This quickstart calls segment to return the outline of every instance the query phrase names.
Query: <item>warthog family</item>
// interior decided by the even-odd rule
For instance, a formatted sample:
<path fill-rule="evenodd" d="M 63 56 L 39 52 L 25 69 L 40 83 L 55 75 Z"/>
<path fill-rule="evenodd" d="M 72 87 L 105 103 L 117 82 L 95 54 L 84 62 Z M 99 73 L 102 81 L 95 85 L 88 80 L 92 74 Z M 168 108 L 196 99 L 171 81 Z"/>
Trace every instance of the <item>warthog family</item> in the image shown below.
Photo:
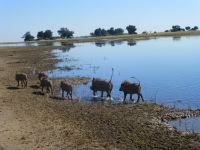
<path fill-rule="evenodd" d="M 107 93 L 107 97 L 111 97 L 111 93 L 113 88 L 113 84 L 112 84 L 111 80 L 109 81 L 97 78 L 93 78 L 92 82 L 92 86 L 90 88 L 93 92 L 94 97 L 97 91 L 99 91 L 101 92 L 101 97 L 103 97 L 103 93 L 105 92 Z"/>
<path fill-rule="evenodd" d="M 93 78 L 92 80 L 92 84 L 90 88 L 93 92 L 94 97 L 96 94 L 96 92 L 100 91 L 101 93 L 101 97 L 103 97 L 105 92 L 107 93 L 107 97 L 111 97 L 111 93 L 113 89 L 113 85 L 111 81 L 112 79 L 113 71 L 111 77 L 110 81 L 98 78 Z M 130 94 L 130 98 L 132 101 L 133 97 L 131 97 L 135 94 L 137 94 L 138 97 L 137 102 L 139 102 L 140 98 L 144 101 L 143 96 L 141 93 L 141 87 L 140 82 L 138 83 L 132 83 L 129 81 L 125 80 L 121 85 L 119 91 L 122 91 L 124 94 L 124 100 L 125 100 L 127 95 Z M 48 74 L 47 76 L 44 72 L 40 72 L 39 74 L 38 72 L 38 78 L 40 81 L 40 85 L 42 89 L 42 93 L 45 87 L 48 93 L 49 91 L 53 96 L 53 88 L 52 81 L 48 79 Z M 60 82 L 60 88 L 62 91 L 62 98 L 64 98 L 65 91 L 67 93 L 67 97 L 71 99 L 72 99 L 72 94 L 73 88 L 71 84 L 69 84 L 66 80 Z M 27 87 L 28 78 L 27 74 L 23 73 L 17 73 L 15 77 L 15 78 L 18 83 L 17 87 L 18 85 L 19 87 L 20 81 L 23 88 Z"/>
<path fill-rule="evenodd" d="M 16 73 L 15 78 L 18 83 L 17 87 L 18 85 L 19 87 L 19 82 L 21 82 L 22 87 L 26 88 L 27 86 L 28 81 L 28 77 L 27 74 L 23 73 Z"/>
<path fill-rule="evenodd" d="M 47 92 L 51 92 L 52 95 L 53 93 L 53 88 L 52 81 L 48 79 L 44 78 L 42 78 L 40 85 L 42 88 L 42 93 L 45 86 L 47 91 Z"/>
<path fill-rule="evenodd" d="M 60 87 L 62 91 L 62 98 L 64 98 L 64 92 L 67 92 L 67 96 L 69 99 L 69 95 L 72 100 L 72 85 L 66 82 L 67 81 L 62 81 L 61 80 Z"/>
<path fill-rule="evenodd" d="M 130 94 L 130 98 L 132 101 L 132 96 L 133 94 L 137 94 L 138 96 L 138 98 L 137 103 L 139 101 L 140 97 L 141 97 L 143 101 L 144 101 L 143 97 L 141 93 L 141 87 L 139 82 L 139 84 L 135 83 L 132 83 L 126 80 L 126 81 L 123 82 L 120 87 L 119 91 L 123 91 L 124 93 L 124 101 L 126 98 L 127 94 Z"/>

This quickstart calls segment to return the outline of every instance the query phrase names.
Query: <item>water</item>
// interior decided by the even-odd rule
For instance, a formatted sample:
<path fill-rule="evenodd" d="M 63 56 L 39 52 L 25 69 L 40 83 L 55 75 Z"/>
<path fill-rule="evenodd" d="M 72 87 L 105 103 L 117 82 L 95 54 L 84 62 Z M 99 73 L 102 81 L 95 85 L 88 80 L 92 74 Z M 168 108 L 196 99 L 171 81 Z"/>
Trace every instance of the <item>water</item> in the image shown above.
<path fill-rule="evenodd" d="M 200 133 L 200 125 L 199 127 L 200 121 L 200 117 L 195 117 L 197 118 L 193 118 L 181 119 L 169 122 L 170 125 L 174 127 L 179 131 L 188 132 L 196 133 Z"/>
<path fill-rule="evenodd" d="M 68 51 L 60 50 L 54 50 L 53 53 L 59 58 L 63 60 L 63 61 L 57 64 L 57 67 L 62 67 L 69 66 L 77 69 L 69 71 L 59 69 L 48 72 L 51 77 L 62 77 L 62 78 L 75 76 L 94 77 L 98 77 L 110 80 L 112 67 L 114 69 L 114 75 L 112 80 L 114 87 L 112 94 L 113 98 L 123 98 L 123 93 L 119 92 L 120 84 L 125 80 L 129 80 L 133 82 L 138 82 L 130 77 L 135 77 L 141 81 L 142 93 L 146 100 L 152 100 L 155 102 L 175 107 L 184 108 L 190 108 L 195 109 L 200 107 L 200 68 L 199 70 L 200 63 L 199 59 L 200 55 L 200 36 L 192 36 L 190 37 L 175 37 L 161 38 L 149 40 L 137 41 L 124 41 L 89 43 L 75 44 L 77 46 Z M 90 84 L 75 87 L 75 93 L 78 97 L 85 98 L 91 97 L 92 93 L 89 88 Z"/>
<path fill-rule="evenodd" d="M 73 47 L 73 44 L 71 44 L 64 42 L 36 42 L 30 43 L 26 42 L 28 43 L 16 43 L 12 44 L 14 43 L 6 44 L 0 44 L 0 47 L 11 47 L 15 46 L 13 47 L 20 46 L 20 47 L 23 46 L 21 47 L 26 46 L 64 46 Z"/>

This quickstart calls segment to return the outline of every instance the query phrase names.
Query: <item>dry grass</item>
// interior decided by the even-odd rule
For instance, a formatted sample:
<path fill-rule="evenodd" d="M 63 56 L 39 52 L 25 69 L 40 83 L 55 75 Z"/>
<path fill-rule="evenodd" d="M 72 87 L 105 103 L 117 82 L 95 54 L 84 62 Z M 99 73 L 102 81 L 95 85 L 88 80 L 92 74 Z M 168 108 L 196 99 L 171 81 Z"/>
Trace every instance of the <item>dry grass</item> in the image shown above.
<path fill-rule="evenodd" d="M 37 42 L 41 43 L 46 42 L 59 42 L 74 43 L 91 42 L 96 42 L 110 40 L 144 40 L 159 37 L 176 36 L 183 36 L 200 35 L 200 31 L 184 31 L 180 32 L 162 32 L 146 34 L 133 34 L 131 35 L 127 34 L 121 35 L 109 36 L 93 37 L 79 38 L 63 39 L 45 40 L 39 40 L 27 42 L 25 43 L 32 43 Z M 24 43 L 26 42 L 0 42 L 0 44 L 15 44 Z"/>

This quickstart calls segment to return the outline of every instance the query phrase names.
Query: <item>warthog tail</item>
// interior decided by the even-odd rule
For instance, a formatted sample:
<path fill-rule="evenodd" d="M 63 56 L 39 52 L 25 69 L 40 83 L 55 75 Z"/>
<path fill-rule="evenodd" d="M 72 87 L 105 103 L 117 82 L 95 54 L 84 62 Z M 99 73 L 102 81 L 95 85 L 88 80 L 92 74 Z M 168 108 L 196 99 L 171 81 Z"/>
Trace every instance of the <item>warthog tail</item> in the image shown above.
<path fill-rule="evenodd" d="M 109 82 L 111 82 L 113 77 L 114 72 L 114 68 L 112 68 L 112 70 L 111 77 Z"/>
<path fill-rule="evenodd" d="M 138 85 L 140 86 L 140 80 L 136 79 L 138 78 L 132 77 L 130 77 L 138 81 Z"/>

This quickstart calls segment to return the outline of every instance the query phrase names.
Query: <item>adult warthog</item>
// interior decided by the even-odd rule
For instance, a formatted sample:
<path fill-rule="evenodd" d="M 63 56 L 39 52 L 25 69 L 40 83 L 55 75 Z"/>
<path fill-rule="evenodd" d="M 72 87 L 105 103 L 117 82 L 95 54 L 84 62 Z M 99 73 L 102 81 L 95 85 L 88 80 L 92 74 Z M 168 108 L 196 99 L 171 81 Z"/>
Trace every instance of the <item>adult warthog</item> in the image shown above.
<path fill-rule="evenodd" d="M 123 82 L 120 87 L 119 91 L 123 91 L 124 93 L 124 101 L 126 98 L 127 94 L 130 94 L 130 98 L 132 101 L 132 96 L 133 94 L 137 94 L 138 95 L 138 99 L 137 102 L 139 102 L 140 96 L 144 102 L 144 100 L 143 97 L 141 93 L 141 88 L 140 83 L 132 83 L 126 80 L 126 81 Z"/>
<path fill-rule="evenodd" d="M 61 80 L 60 87 L 62 91 L 62 98 L 64 98 L 64 92 L 67 92 L 67 96 L 69 99 L 69 95 L 72 100 L 72 85 L 66 82 L 67 81 L 62 81 Z"/>
<path fill-rule="evenodd" d="M 103 93 L 105 92 L 107 93 L 107 97 L 111 97 L 111 93 L 113 88 L 113 84 L 112 84 L 111 80 L 109 81 L 97 78 L 93 78 L 92 82 L 92 86 L 90 88 L 93 92 L 94 97 L 97 91 L 99 91 L 101 92 L 101 97 L 103 97 Z"/>
<path fill-rule="evenodd" d="M 48 79 L 44 78 L 42 78 L 40 85 L 42 88 L 42 93 L 45 86 L 47 91 L 47 92 L 51 92 L 52 96 L 53 94 L 53 88 L 52 81 Z"/>
<path fill-rule="evenodd" d="M 28 77 L 27 74 L 23 73 L 16 73 L 15 78 L 18 83 L 17 87 L 18 85 L 19 87 L 19 82 L 21 82 L 22 87 L 26 88 L 27 86 L 28 81 Z"/>

